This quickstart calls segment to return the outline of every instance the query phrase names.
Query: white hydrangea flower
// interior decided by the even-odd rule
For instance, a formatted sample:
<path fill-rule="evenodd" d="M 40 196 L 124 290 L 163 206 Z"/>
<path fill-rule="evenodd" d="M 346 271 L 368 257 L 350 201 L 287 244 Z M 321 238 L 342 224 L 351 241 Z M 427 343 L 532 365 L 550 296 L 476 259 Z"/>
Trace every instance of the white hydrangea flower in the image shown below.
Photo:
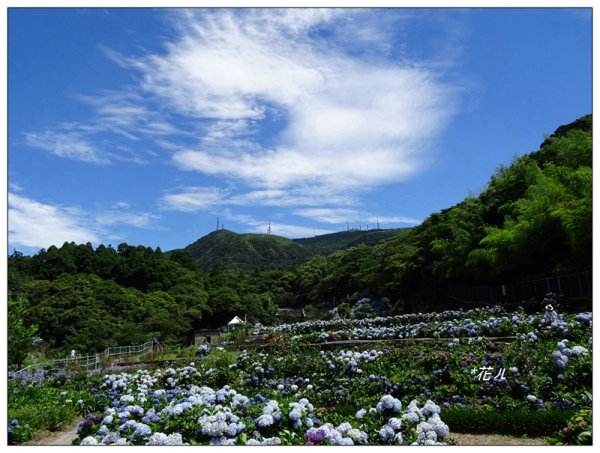
<path fill-rule="evenodd" d="M 87 437 L 83 439 L 79 444 L 83 446 L 98 445 L 98 440 L 93 436 L 87 436 Z"/>

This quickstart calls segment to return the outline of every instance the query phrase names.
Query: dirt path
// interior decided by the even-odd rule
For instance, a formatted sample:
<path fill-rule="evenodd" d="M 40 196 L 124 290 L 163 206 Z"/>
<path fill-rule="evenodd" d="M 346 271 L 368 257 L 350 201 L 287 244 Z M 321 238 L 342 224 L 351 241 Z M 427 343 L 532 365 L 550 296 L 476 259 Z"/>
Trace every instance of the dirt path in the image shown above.
<path fill-rule="evenodd" d="M 549 445 L 544 438 L 536 438 L 516 437 L 504 435 L 492 434 L 471 434 L 453 433 L 451 432 L 449 436 L 449 443 L 461 446 L 540 446 Z"/>
<path fill-rule="evenodd" d="M 79 423 L 84 420 L 80 417 L 65 429 L 60 431 L 44 431 L 37 433 L 33 439 L 23 444 L 23 445 L 36 446 L 68 446 L 72 445 L 72 440 L 77 437 L 77 430 Z"/>

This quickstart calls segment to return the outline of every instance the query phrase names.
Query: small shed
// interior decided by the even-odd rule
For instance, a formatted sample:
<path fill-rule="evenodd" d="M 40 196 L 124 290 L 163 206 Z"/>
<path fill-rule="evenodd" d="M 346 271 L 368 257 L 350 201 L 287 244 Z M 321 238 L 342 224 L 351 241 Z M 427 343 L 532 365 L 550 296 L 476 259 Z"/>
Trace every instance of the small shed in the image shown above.
<path fill-rule="evenodd" d="M 286 322 L 297 322 L 302 320 L 306 318 L 306 313 L 305 315 L 304 309 L 298 309 L 298 310 L 287 308 L 278 308 L 276 315 L 281 321 Z"/>
<path fill-rule="evenodd" d="M 194 345 L 197 346 L 207 343 L 209 344 L 213 343 L 217 341 L 219 337 L 221 332 L 218 330 L 201 330 L 195 332 L 194 339 Z"/>

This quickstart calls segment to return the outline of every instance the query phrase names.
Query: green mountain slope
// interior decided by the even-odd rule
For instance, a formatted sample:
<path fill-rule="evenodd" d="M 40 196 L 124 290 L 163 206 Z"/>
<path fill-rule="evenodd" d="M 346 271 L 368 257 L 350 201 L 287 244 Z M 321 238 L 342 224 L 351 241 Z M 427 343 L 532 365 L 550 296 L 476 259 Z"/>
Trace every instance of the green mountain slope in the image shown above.
<path fill-rule="evenodd" d="M 390 230 L 346 231 L 313 237 L 292 240 L 275 235 L 257 234 L 240 234 L 227 230 L 219 230 L 211 233 L 199 239 L 182 250 L 190 255 L 193 261 L 200 270 L 232 270 L 248 272 L 263 269 L 287 269 L 293 266 L 304 262 L 317 255 L 328 255 L 336 251 L 343 250 L 362 244 L 373 245 L 398 234 L 403 229 L 389 229 Z"/>
<path fill-rule="evenodd" d="M 361 244 L 374 245 L 381 241 L 395 236 L 405 229 L 400 228 L 398 229 L 353 230 L 316 236 L 310 238 L 294 239 L 293 241 L 303 246 L 309 250 L 315 255 L 328 255 L 334 252 L 347 249 Z"/>
<path fill-rule="evenodd" d="M 284 237 L 262 234 L 238 234 L 228 230 L 220 230 L 211 233 L 182 249 L 190 254 L 195 264 L 202 270 L 238 270 L 247 272 L 267 268 L 286 268 L 309 259 L 312 255 L 306 248 Z"/>

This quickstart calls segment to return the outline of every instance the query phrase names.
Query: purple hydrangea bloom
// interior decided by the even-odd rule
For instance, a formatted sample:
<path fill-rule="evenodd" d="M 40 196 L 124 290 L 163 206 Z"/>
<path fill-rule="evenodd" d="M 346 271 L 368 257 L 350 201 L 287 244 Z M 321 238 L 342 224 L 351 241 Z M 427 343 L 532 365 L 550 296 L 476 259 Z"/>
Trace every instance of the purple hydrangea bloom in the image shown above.
<path fill-rule="evenodd" d="M 317 444 L 321 442 L 325 439 L 326 435 L 326 434 L 323 430 L 319 429 L 311 433 L 306 433 L 305 436 L 309 441 L 315 444 Z"/>

